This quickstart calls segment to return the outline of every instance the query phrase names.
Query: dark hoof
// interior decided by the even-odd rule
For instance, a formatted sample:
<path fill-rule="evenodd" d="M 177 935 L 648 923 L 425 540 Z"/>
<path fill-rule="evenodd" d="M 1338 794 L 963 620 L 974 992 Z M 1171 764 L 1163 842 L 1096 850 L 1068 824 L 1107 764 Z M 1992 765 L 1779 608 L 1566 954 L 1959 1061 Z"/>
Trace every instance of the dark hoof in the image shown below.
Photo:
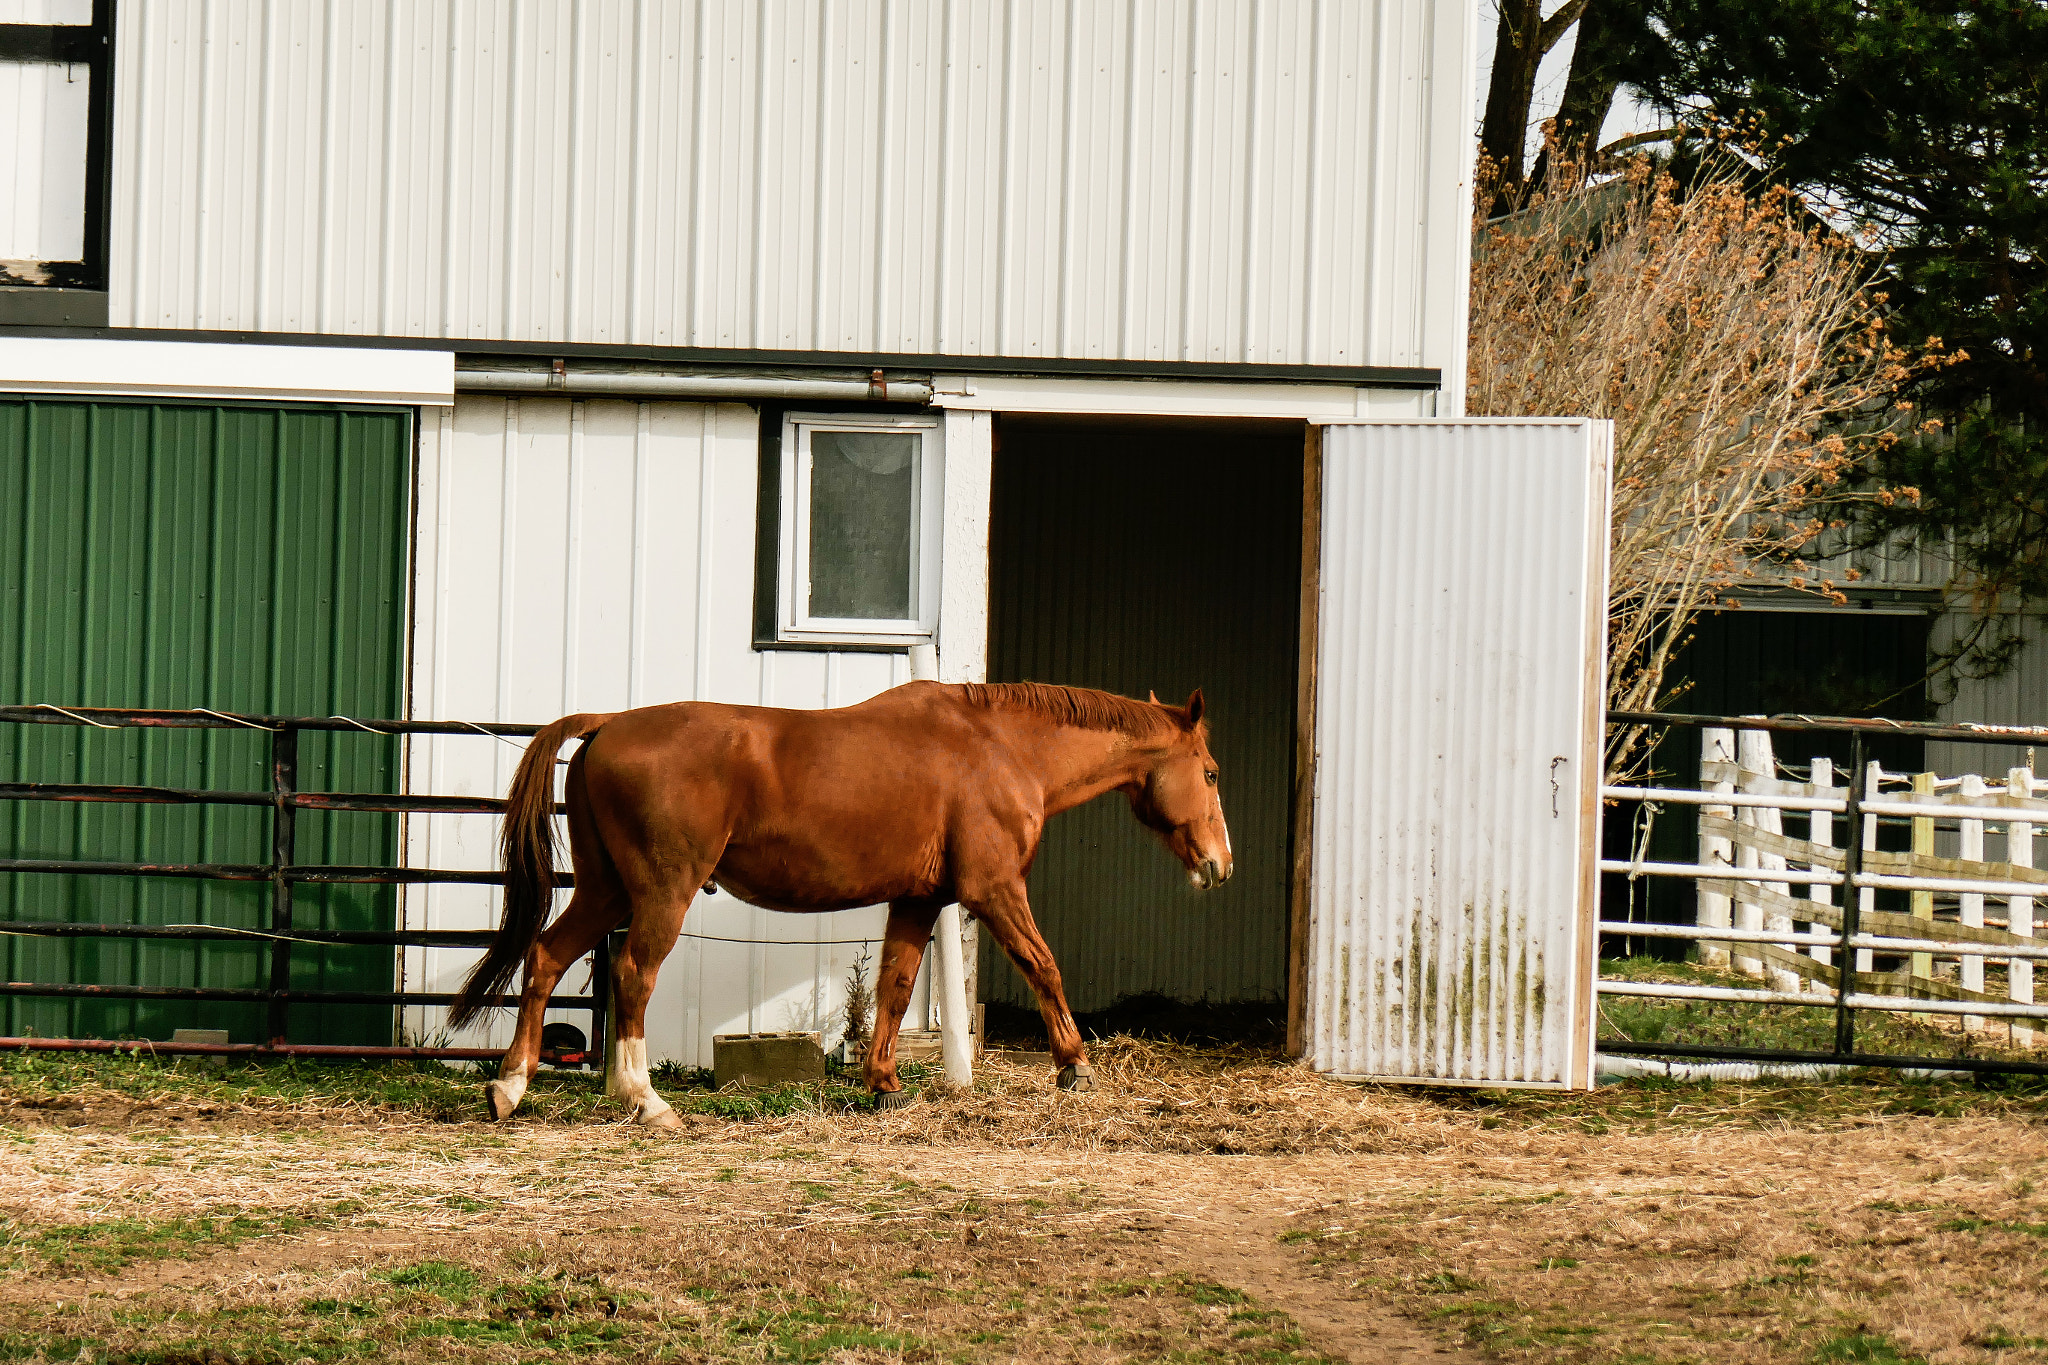
<path fill-rule="evenodd" d="M 516 1102 L 504 1093 L 504 1087 L 500 1081 L 492 1081 L 485 1086 L 485 1093 L 492 1122 L 502 1122 L 508 1119 L 516 1108 Z"/>
<path fill-rule="evenodd" d="M 874 1092 L 874 1103 L 876 1110 L 887 1110 L 907 1107 L 914 1102 L 917 1092 L 906 1090 Z"/>
<path fill-rule="evenodd" d="M 1057 1085 L 1059 1089 L 1081 1093 L 1093 1092 L 1096 1087 L 1095 1076 L 1091 1066 L 1086 1062 L 1067 1065 L 1058 1072 Z"/>

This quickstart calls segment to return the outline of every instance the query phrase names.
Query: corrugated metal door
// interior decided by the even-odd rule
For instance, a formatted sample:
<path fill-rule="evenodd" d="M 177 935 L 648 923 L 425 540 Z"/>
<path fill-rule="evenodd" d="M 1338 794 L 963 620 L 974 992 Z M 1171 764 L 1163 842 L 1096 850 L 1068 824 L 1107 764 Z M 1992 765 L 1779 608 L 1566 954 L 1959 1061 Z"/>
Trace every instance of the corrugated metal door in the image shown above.
<path fill-rule="evenodd" d="M 1177 702 L 1203 687 L 1238 871 L 1225 888 L 1197 893 L 1156 838 L 1136 822 L 1121 797 L 1102 798 L 1051 822 L 1028 881 L 1034 916 L 1059 960 L 1071 1008 L 1092 1012 L 1131 996 L 1157 994 L 1184 1001 L 1280 1003 L 1287 988 L 1288 852 L 1300 564 L 1303 428 L 1299 423 L 1063 423 L 1006 421 L 992 493 L 990 678 L 1087 686 Z M 984 1000 L 1029 1007 L 1035 997 L 1006 957 L 984 936 L 981 964 Z"/>
<path fill-rule="evenodd" d="M 1321 440 L 1322 524 L 1315 793 L 1306 1004 L 1309 1052 L 1317 1070 L 1384 1078 L 1561 1086 L 1590 1084 L 1594 905 L 1611 427 L 1602 421 L 1379 422 L 1323 428 Z"/>
<path fill-rule="evenodd" d="M 8 703 L 179 708 L 379 717 L 400 715 L 411 448 L 411 411 L 292 410 L 0 399 L 0 692 Z M 268 735 L 254 731 L 111 731 L 55 726 L 0 726 L 0 770 L 18 779 L 263 791 L 268 780 Z M 268 813 L 261 809 L 18 802 L 0 806 L 0 846 L 7 856 L 244 863 L 268 861 Z M 268 927 L 268 888 L 244 883 L 0 873 L 0 918 Z M 259 943 L 5 938 L 9 980 L 246 988 L 268 984 L 268 947 Z M 7 998 L 4 1019 L 9 1034 L 165 1038 L 178 1026 L 228 1027 L 238 1042 L 261 1039 L 262 1005 Z M 305 734 L 300 749 L 302 790 L 395 791 L 398 742 L 371 735 Z M 307 811 L 297 818 L 299 858 L 310 863 L 389 863 L 397 851 L 395 816 Z M 294 951 L 293 984 L 310 989 L 391 990 L 393 954 L 382 948 L 302 948 Z M 394 902 L 389 887 L 301 887 L 295 900 L 300 926 L 339 929 L 391 928 Z M 289 1020 L 294 1041 L 390 1042 L 393 1012 L 384 1006 L 301 1006 Z"/>

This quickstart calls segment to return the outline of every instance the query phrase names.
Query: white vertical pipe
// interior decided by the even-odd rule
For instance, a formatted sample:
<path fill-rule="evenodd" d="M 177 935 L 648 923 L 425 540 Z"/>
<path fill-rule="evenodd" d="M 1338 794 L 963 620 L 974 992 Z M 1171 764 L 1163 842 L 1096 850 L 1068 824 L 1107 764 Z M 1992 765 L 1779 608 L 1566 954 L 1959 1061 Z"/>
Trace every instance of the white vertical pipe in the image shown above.
<path fill-rule="evenodd" d="M 940 1009 L 939 1027 L 944 1078 L 949 1084 L 965 1087 L 973 1084 L 972 1063 L 960 906 L 948 905 L 940 913 L 935 930 L 936 953 L 933 979 Z M 912 680 L 935 680 L 937 673 L 937 655 L 934 646 L 922 644 L 911 647 L 909 658 Z"/>

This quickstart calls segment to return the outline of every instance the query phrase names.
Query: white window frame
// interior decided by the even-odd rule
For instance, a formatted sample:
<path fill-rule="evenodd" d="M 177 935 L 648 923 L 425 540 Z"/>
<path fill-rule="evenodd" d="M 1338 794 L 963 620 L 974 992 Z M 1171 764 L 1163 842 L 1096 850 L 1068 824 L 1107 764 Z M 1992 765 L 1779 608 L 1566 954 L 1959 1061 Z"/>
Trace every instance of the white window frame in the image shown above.
<path fill-rule="evenodd" d="M 943 422 L 937 416 L 848 413 L 789 413 L 784 416 L 781 446 L 781 492 L 776 624 L 778 641 L 906 648 L 935 640 L 940 595 L 944 448 Z M 902 619 L 855 619 L 816 617 L 808 615 L 811 493 L 811 434 L 819 430 L 916 434 L 922 438 L 915 458 L 910 615 Z"/>

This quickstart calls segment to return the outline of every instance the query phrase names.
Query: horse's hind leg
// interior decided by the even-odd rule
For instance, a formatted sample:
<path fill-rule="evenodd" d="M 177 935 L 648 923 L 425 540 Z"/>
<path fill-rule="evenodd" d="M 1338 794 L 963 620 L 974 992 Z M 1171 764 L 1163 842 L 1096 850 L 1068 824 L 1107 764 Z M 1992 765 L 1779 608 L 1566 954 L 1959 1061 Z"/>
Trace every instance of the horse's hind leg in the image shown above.
<path fill-rule="evenodd" d="M 893 1049 L 909 1002 L 923 955 L 941 907 L 917 902 L 891 903 L 876 988 L 876 1014 L 872 1036 L 863 1066 L 864 1080 L 882 1106 L 891 1106 L 902 1092 Z"/>
<path fill-rule="evenodd" d="M 584 877 L 580 868 L 578 886 L 567 908 L 536 941 L 526 959 L 521 1000 L 513 1041 L 502 1059 L 498 1078 L 487 1085 L 486 1093 L 494 1120 L 506 1119 L 515 1110 L 538 1066 L 543 1019 L 548 1001 L 564 972 L 627 917 L 627 902 L 615 874 Z M 602 1040 L 592 1040 L 592 1046 L 601 1046 Z"/>
<path fill-rule="evenodd" d="M 652 1088 L 644 1017 L 660 965 L 677 941 L 687 910 L 704 881 L 711 875 L 713 865 L 687 867 L 658 889 L 642 889 L 633 896 L 634 917 L 623 949 L 613 962 L 613 1005 L 617 1034 L 607 1081 L 607 1092 L 632 1108 L 634 1120 L 649 1127 L 672 1128 L 681 1123 L 668 1103 Z"/>
<path fill-rule="evenodd" d="M 567 907 L 536 940 L 527 954 L 519 1013 L 512 1043 L 501 1061 L 499 1078 L 487 1084 L 486 1093 L 493 1120 L 509 1118 L 538 1068 L 543 1019 L 547 1003 L 564 972 L 628 917 L 631 906 L 618 871 L 604 848 L 591 816 L 582 770 L 584 750 L 573 757 L 565 790 L 570 847 L 577 886 Z M 592 1039 L 590 1045 L 602 1047 L 602 1039 Z"/>

